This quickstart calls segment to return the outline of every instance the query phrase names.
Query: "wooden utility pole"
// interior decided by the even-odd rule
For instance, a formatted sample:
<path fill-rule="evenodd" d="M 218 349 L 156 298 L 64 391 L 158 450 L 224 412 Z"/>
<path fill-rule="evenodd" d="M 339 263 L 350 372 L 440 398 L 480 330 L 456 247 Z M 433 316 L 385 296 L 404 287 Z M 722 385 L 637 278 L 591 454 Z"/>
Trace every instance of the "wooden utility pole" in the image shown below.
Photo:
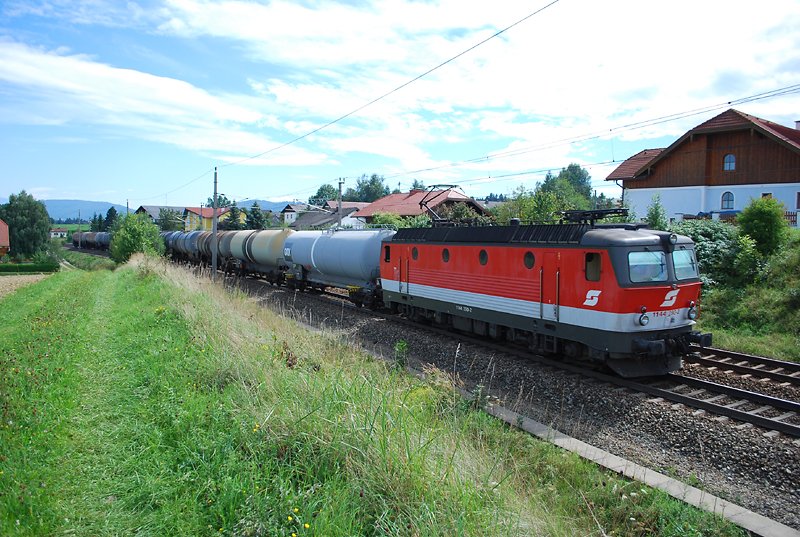
<path fill-rule="evenodd" d="M 341 228 L 342 224 L 342 187 L 344 183 L 344 179 L 339 177 L 338 186 L 338 227 Z"/>
<path fill-rule="evenodd" d="M 215 281 L 216 274 L 217 270 L 218 256 L 217 252 L 218 248 L 218 244 L 217 229 L 218 225 L 217 206 L 218 202 L 217 197 L 217 168 L 215 165 L 214 178 L 213 200 L 212 217 L 212 241 L 211 245 L 212 255 L 212 281 Z M 202 214 L 202 208 L 201 210 L 201 216 Z"/>

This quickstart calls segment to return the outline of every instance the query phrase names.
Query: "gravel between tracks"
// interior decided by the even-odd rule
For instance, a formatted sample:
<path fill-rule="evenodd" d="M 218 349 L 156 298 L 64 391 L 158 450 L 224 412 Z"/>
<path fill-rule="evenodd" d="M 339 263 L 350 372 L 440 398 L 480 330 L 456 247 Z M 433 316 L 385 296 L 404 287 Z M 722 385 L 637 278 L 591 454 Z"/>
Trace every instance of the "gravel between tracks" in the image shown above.
<path fill-rule="evenodd" d="M 377 355 L 392 356 L 394 343 L 403 339 L 408 345 L 410 366 L 420 369 L 429 364 L 456 377 L 469 389 L 480 383 L 505 406 L 586 442 L 648 467 L 676 477 L 786 525 L 800 529 L 800 442 L 783 436 L 765 436 L 764 431 L 748 426 L 737 426 L 723 419 L 716 419 L 680 405 L 650 402 L 647 397 L 578 376 L 547 368 L 530 361 L 458 342 L 458 336 L 443 337 L 422 329 L 412 328 L 377 317 L 366 310 L 356 310 L 335 302 L 249 280 L 240 280 L 240 285 L 251 292 L 261 303 L 283 314 L 289 312 L 302 323 L 337 333 Z"/>

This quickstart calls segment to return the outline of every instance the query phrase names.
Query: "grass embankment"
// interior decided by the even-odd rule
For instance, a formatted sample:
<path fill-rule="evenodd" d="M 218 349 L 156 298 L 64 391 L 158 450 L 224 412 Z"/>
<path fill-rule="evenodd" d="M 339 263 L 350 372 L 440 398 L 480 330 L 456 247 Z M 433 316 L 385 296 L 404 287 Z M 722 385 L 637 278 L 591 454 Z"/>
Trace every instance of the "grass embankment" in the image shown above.
<path fill-rule="evenodd" d="M 61 248 L 58 253 L 64 259 L 72 265 L 83 270 L 113 270 L 118 266 L 115 262 L 109 258 L 85 253 L 78 252 L 64 248 Z"/>
<path fill-rule="evenodd" d="M 626 481 L 574 456 L 502 425 L 456 398 L 444 374 L 432 372 L 430 382 L 419 381 L 361 354 L 329 335 L 311 334 L 287 320 L 264 311 L 250 297 L 228 293 L 172 268 L 61 272 L 0 301 L 0 398 L 3 402 L 0 435 L 0 535 L 76 535 L 262 535 L 277 536 L 426 535 L 583 535 L 609 533 L 620 535 L 743 535 L 737 528 L 632 481 Z"/>
<path fill-rule="evenodd" d="M 768 259 L 756 282 L 743 288 L 715 288 L 705 293 L 701 318 L 701 325 L 703 329 L 714 333 L 714 346 L 741 352 L 800 362 L 800 231 L 793 230 L 788 243 L 777 253 Z"/>

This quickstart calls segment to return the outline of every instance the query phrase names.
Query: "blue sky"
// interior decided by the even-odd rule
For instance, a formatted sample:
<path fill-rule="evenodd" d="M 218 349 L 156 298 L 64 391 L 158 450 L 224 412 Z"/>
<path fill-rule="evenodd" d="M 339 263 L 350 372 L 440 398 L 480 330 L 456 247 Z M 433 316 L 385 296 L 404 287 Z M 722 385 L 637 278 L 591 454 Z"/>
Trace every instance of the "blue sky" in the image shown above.
<path fill-rule="evenodd" d="M 726 109 L 726 102 L 800 84 L 800 1 L 674 0 L 670 2 L 561 0 L 547 7 L 550 1 L 285 1 L 165 0 L 119 2 L 100 0 L 4 0 L 0 5 L 0 157 L 3 167 L 0 198 L 24 189 L 39 199 L 84 199 L 125 204 L 198 205 L 212 194 L 214 166 L 219 167 L 219 190 L 232 199 L 307 199 L 319 186 L 345 177 L 345 189 L 363 174 L 383 174 L 390 186 L 407 190 L 412 182 L 459 184 L 467 194 L 510 193 L 521 185 L 531 189 L 546 173 L 577 161 L 589 170 L 598 191 L 617 197 L 619 189 L 602 181 L 620 161 L 645 148 L 664 147 L 687 130 Z M 800 91 L 735 105 L 738 110 L 790 126 L 800 119 Z M 383 99 L 295 143 L 281 146 L 369 103 L 542 8 L 541 12 Z M 624 126 L 694 110 L 698 114 L 636 128 Z"/>

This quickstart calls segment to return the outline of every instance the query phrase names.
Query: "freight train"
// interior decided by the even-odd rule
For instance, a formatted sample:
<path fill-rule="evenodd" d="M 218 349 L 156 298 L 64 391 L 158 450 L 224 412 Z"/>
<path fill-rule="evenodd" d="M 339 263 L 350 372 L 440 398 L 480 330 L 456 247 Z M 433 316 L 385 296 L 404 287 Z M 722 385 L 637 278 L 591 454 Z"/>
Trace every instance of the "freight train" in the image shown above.
<path fill-rule="evenodd" d="M 83 232 L 77 231 L 72 233 L 72 243 L 75 248 L 84 248 L 93 249 L 108 250 L 111 242 L 112 234 L 109 232 Z"/>
<path fill-rule="evenodd" d="M 534 351 L 602 365 L 625 377 L 660 375 L 680 369 L 690 343 L 711 346 L 711 335 L 694 330 L 701 287 L 694 245 L 688 237 L 646 228 L 643 224 L 596 224 L 591 213 L 566 215 L 575 221 L 551 225 L 514 225 L 506 226 L 312 231 L 273 230 L 220 232 L 217 237 L 219 267 L 242 276 L 253 276 L 298 289 L 333 287 L 346 290 L 354 304 L 387 309 L 415 320 L 493 339 L 525 344 Z M 162 232 L 168 252 L 175 260 L 198 264 L 209 263 L 215 241 L 210 232 Z"/>

